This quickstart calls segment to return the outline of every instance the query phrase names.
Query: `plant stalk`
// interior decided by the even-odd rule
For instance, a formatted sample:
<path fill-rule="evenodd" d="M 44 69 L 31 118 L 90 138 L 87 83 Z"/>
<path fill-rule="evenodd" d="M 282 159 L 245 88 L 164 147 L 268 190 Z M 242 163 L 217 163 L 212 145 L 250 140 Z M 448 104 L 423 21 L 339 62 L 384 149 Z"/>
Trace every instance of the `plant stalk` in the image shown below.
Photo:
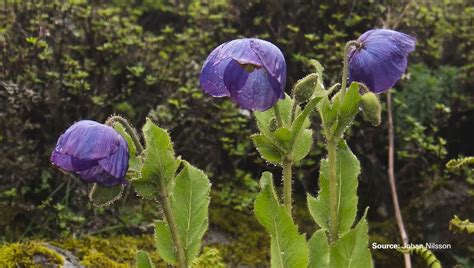
<path fill-rule="evenodd" d="M 124 118 L 120 116 L 116 115 L 112 116 L 111 116 L 106 120 L 105 125 L 107 125 L 113 127 L 114 122 L 120 123 L 125 129 L 132 139 L 134 143 L 137 150 L 137 155 L 141 154 L 144 150 L 143 146 L 141 143 L 137 133 L 134 127 Z"/>
<path fill-rule="evenodd" d="M 348 66 L 349 56 L 348 56 L 350 48 L 355 45 L 357 46 L 360 43 L 352 39 L 352 41 L 347 42 L 344 49 L 343 62 L 343 72 L 341 84 L 341 99 L 343 99 L 345 94 L 346 90 L 348 75 Z"/>
<path fill-rule="evenodd" d="M 284 201 L 284 205 L 290 216 L 291 218 L 292 212 L 292 166 L 293 162 L 287 158 L 283 161 L 283 172 L 282 170 L 283 176 L 283 181 Z"/>
<path fill-rule="evenodd" d="M 391 91 L 390 93 L 390 89 L 387 94 L 387 102 L 388 124 L 388 137 L 389 141 L 388 160 L 388 174 L 391 192 L 393 206 L 395 211 L 395 216 L 401 238 L 404 245 L 408 244 L 409 240 L 404 224 L 399 204 L 396 186 L 396 180 L 394 170 L 394 132 L 392 112 Z M 411 268 L 411 262 L 409 253 L 404 253 L 405 268 Z"/>
<path fill-rule="evenodd" d="M 166 190 L 165 185 L 162 183 L 160 191 L 160 199 L 162 206 L 165 218 L 167 222 L 174 242 L 177 255 L 178 263 L 178 268 L 187 268 L 186 256 L 185 253 L 184 248 L 181 241 L 178 229 L 170 203 L 169 196 Z"/>
<path fill-rule="evenodd" d="M 337 178 L 337 165 L 336 161 L 337 161 L 336 155 L 337 151 L 337 143 L 335 139 L 330 139 L 327 144 L 328 156 L 328 162 L 329 176 L 328 180 L 329 184 L 330 218 L 330 240 L 333 244 L 338 238 L 338 206 L 339 208 L 338 200 L 339 200 L 337 188 L 338 181 Z"/>

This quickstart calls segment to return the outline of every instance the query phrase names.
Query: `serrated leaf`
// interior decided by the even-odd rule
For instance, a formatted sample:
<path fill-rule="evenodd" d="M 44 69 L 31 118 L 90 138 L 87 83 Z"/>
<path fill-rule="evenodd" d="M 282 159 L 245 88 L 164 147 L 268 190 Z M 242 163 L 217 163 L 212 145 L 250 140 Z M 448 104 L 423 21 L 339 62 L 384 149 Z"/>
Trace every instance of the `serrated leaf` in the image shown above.
<path fill-rule="evenodd" d="M 156 248 L 160 257 L 168 263 L 176 266 L 177 260 L 177 255 L 176 248 L 174 244 L 170 230 L 167 223 L 161 220 L 157 220 L 155 223 L 155 242 Z"/>
<path fill-rule="evenodd" d="M 258 220 L 271 235 L 271 267 L 275 268 L 288 267 L 306 267 L 308 264 L 308 249 L 304 235 L 299 234 L 296 226 L 287 211 L 279 202 L 274 188 L 272 175 L 268 172 L 264 172 L 260 180 L 261 190 L 256 199 L 255 206 L 255 212 Z"/>
<path fill-rule="evenodd" d="M 338 268 L 339 267 L 355 268 L 366 267 L 372 267 L 372 260 L 370 251 L 368 248 L 368 225 L 364 215 L 355 228 L 346 233 L 338 240 L 335 243 L 330 250 L 330 267 Z"/>
<path fill-rule="evenodd" d="M 146 251 L 137 251 L 136 258 L 136 267 L 139 268 L 153 268 L 155 267 L 149 255 Z"/>
<path fill-rule="evenodd" d="M 295 143 L 293 147 L 293 161 L 297 162 L 298 161 L 302 160 L 310 151 L 313 143 L 312 130 L 308 129 L 306 129 L 299 135 L 298 140 L 299 141 Z"/>
<path fill-rule="evenodd" d="M 308 267 L 311 268 L 329 267 L 329 252 L 330 248 L 329 247 L 325 230 L 320 229 L 316 231 L 308 242 L 309 254 L 309 263 Z"/>
<path fill-rule="evenodd" d="M 281 164 L 282 158 L 282 156 L 278 148 L 271 143 L 264 135 L 260 134 L 255 134 L 251 136 L 251 137 L 253 141 L 256 148 L 262 157 L 263 158 L 267 161 L 274 164 Z"/>
<path fill-rule="evenodd" d="M 135 191 L 139 196 L 143 198 L 152 200 L 157 198 L 159 193 L 158 186 L 150 182 L 144 182 L 141 180 L 132 180 L 131 183 L 133 186 Z"/>
<path fill-rule="evenodd" d="M 107 187 L 101 186 L 95 183 L 94 183 L 91 190 L 89 194 L 89 200 L 95 205 L 93 206 L 102 207 L 107 206 L 113 203 L 119 199 L 122 195 L 125 186 L 120 184 L 120 185 L 113 186 Z"/>
<path fill-rule="evenodd" d="M 210 200 L 210 183 L 208 177 L 200 170 L 192 166 L 188 163 L 184 161 L 184 167 L 181 172 L 177 175 L 176 180 L 171 197 L 171 206 L 174 213 L 180 236 L 186 255 L 186 259 L 189 267 L 199 252 L 201 245 L 201 241 L 208 227 L 208 208 Z"/>
<path fill-rule="evenodd" d="M 164 185 L 169 186 L 170 182 L 174 176 L 180 161 L 175 159 L 174 152 L 170 138 L 167 132 L 157 126 L 148 118 L 147 121 L 143 128 L 143 132 L 147 149 L 144 152 L 144 162 L 141 171 L 142 177 L 145 182 L 150 180 L 155 181 L 157 185 L 162 185 L 160 180 L 164 180 Z"/>
<path fill-rule="evenodd" d="M 349 231 L 355 220 L 357 209 L 357 205 L 358 199 L 357 195 L 358 177 L 360 170 L 360 163 L 348 147 L 344 141 L 338 143 L 336 155 L 337 188 L 339 204 L 337 213 L 338 217 L 338 234 L 343 235 Z M 327 159 L 323 159 L 321 163 L 319 183 L 320 189 L 317 199 L 309 195 L 307 199 L 310 213 L 316 222 L 322 229 L 329 230 L 330 212 L 329 204 L 330 204 L 329 198 L 328 163 Z"/>
<path fill-rule="evenodd" d="M 137 157 L 137 153 L 135 144 L 132 139 L 128 132 L 126 131 L 124 126 L 118 122 L 114 122 L 113 128 L 125 139 L 128 145 L 129 151 L 129 167 L 127 173 L 127 177 L 130 179 L 138 179 L 142 176 L 140 175 L 141 169 L 141 158 Z"/>

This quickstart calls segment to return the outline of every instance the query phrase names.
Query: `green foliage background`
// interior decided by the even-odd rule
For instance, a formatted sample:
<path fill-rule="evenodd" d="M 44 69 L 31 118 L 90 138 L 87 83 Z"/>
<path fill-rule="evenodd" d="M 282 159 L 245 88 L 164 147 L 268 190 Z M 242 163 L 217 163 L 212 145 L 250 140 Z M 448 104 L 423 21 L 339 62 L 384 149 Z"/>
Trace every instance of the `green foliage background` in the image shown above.
<path fill-rule="evenodd" d="M 157 214 L 152 203 L 139 199 L 129 190 L 122 201 L 107 209 L 93 208 L 86 200 L 88 186 L 50 167 L 49 156 L 57 138 L 70 124 L 81 119 L 104 121 L 112 112 L 123 115 L 140 128 L 148 115 L 170 131 L 177 152 L 194 165 L 206 171 L 213 183 L 211 214 L 229 206 L 240 215 L 252 215 L 251 209 L 258 190 L 257 180 L 263 170 L 279 171 L 260 160 L 248 137 L 255 132 L 255 124 L 251 115 L 224 99 L 212 99 L 201 92 L 198 85 L 199 70 L 208 53 L 220 43 L 239 37 L 259 37 L 273 42 L 284 52 L 288 67 L 288 89 L 309 70 L 309 59 L 317 59 L 326 67 L 326 80 L 331 83 L 339 80 L 343 45 L 368 29 L 380 26 L 388 11 L 402 12 L 400 2 L 387 0 L 355 1 L 200 0 L 174 1 L 132 0 L 94 1 L 77 0 L 29 1 L 4 0 L 0 5 L 0 208 L 0 239 L 13 242 L 30 236 L 53 238 L 63 235 L 75 235 L 105 233 L 133 233 L 147 231 L 142 222 L 150 222 Z M 394 94 L 397 156 L 396 167 L 401 203 L 411 240 L 452 243 L 454 250 L 434 252 L 445 265 L 474 262 L 467 238 L 449 235 L 447 225 L 454 212 L 466 219 L 474 214 L 473 208 L 465 205 L 473 200 L 471 179 L 463 180 L 463 174 L 449 174 L 443 169 L 447 159 L 474 154 L 473 134 L 474 38 L 474 4 L 471 0 L 417 1 L 405 13 L 398 30 L 417 36 L 417 50 L 410 58 L 408 76 L 398 83 Z M 386 173 L 386 125 L 376 128 L 360 122 L 350 133 L 349 144 L 361 161 L 362 171 L 359 187 L 360 208 L 370 207 L 368 218 L 372 242 L 398 242 Z M 315 129 L 313 150 L 295 174 L 296 198 L 304 202 L 305 192 L 317 193 L 318 161 L 324 154 L 320 129 Z M 397 252 L 377 252 L 373 255 L 377 265 L 400 265 L 402 260 Z M 261 262 L 241 253 L 225 249 L 227 262 L 254 264 Z M 302 202 L 297 203 L 301 211 L 300 228 L 310 234 L 313 230 Z M 221 218 L 214 226 L 211 219 L 211 228 L 232 231 Z"/>

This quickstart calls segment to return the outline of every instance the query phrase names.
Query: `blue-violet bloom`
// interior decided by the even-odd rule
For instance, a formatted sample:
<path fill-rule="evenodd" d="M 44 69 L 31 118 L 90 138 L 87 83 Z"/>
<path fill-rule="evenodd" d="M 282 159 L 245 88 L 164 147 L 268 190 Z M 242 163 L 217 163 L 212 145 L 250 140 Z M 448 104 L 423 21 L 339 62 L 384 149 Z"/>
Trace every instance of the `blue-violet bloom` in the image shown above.
<path fill-rule="evenodd" d="M 349 83 L 355 81 L 365 84 L 369 89 L 375 93 L 381 93 L 386 91 L 392 87 L 401 77 L 405 71 L 407 66 L 407 60 L 408 54 L 415 50 L 416 39 L 406 34 L 392 30 L 382 29 L 378 29 L 365 32 L 357 39 L 357 43 L 349 52 L 349 71 L 348 75 Z"/>
<path fill-rule="evenodd" d="M 204 92 L 214 97 L 229 97 L 243 109 L 264 111 L 274 106 L 277 101 L 285 97 L 284 89 L 286 81 L 286 64 L 285 59 L 280 49 L 271 43 L 260 39 L 250 38 L 232 40 L 220 45 L 211 52 L 204 63 L 201 71 L 200 80 L 200 84 Z"/>
<path fill-rule="evenodd" d="M 78 174 L 82 180 L 88 183 L 96 183 L 103 186 L 112 186 L 120 184 L 126 184 L 125 174 L 128 168 L 129 153 L 128 146 L 124 138 L 111 127 L 94 121 L 87 120 L 83 120 L 74 124 L 70 127 L 61 135 L 51 156 L 51 162 L 56 166 L 64 170 Z"/>

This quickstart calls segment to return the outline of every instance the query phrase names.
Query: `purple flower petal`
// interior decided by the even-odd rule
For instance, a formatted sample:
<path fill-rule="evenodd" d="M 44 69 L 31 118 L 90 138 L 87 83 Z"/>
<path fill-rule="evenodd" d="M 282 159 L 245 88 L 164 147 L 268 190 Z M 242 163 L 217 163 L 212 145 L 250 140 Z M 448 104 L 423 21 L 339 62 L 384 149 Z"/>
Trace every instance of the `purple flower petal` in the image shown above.
<path fill-rule="evenodd" d="M 85 120 L 76 123 L 72 126 L 60 137 L 56 146 L 51 155 L 51 162 L 58 167 L 64 170 L 75 173 L 80 175 L 83 181 L 97 183 L 104 186 L 109 186 L 121 183 L 126 183 L 125 177 L 128 167 L 129 153 L 128 146 L 124 138 L 111 127 L 93 121 Z"/>
<path fill-rule="evenodd" d="M 80 171 L 88 169 L 98 164 L 97 160 L 82 160 L 75 157 L 70 156 L 61 154 L 59 152 L 53 151 L 50 159 L 52 163 L 64 170 L 69 171 Z"/>
<path fill-rule="evenodd" d="M 117 178 L 121 178 L 125 177 L 126 172 L 128 168 L 128 164 L 129 154 L 125 140 L 121 140 L 119 148 L 115 153 L 106 158 L 99 160 L 99 165 L 108 173 L 113 176 Z"/>
<path fill-rule="evenodd" d="M 121 137 L 113 128 L 104 125 L 90 120 L 82 120 L 71 126 L 65 133 L 60 136 L 55 150 L 62 154 L 72 156 L 81 159 L 98 160 L 107 157 L 118 149 L 119 141 Z"/>
<path fill-rule="evenodd" d="M 272 78 L 264 68 L 258 68 L 249 73 L 240 64 L 235 61 L 229 62 L 229 64 L 224 73 L 224 81 L 231 94 L 231 98 L 243 109 L 264 111 L 272 107 L 278 100 L 280 96 L 280 85 L 276 80 Z"/>
<path fill-rule="evenodd" d="M 382 30 L 371 30 L 361 35 L 357 41 L 361 44 L 356 48 L 352 48 L 349 54 L 349 82 L 355 81 L 364 83 L 370 90 L 376 93 L 380 93 L 385 91 L 392 87 L 401 77 L 405 71 L 407 66 L 407 60 L 408 54 L 414 51 L 416 39 L 406 34 L 390 30 L 380 29 Z"/>
<path fill-rule="evenodd" d="M 284 89 L 286 81 L 286 65 L 284 57 L 280 50 L 275 46 L 269 42 L 258 39 L 238 39 L 222 44 L 212 51 L 206 60 L 201 71 L 200 84 L 204 92 L 215 97 L 231 96 L 231 99 L 244 109 L 257 110 L 265 110 L 271 108 L 279 98 L 284 99 Z"/>

